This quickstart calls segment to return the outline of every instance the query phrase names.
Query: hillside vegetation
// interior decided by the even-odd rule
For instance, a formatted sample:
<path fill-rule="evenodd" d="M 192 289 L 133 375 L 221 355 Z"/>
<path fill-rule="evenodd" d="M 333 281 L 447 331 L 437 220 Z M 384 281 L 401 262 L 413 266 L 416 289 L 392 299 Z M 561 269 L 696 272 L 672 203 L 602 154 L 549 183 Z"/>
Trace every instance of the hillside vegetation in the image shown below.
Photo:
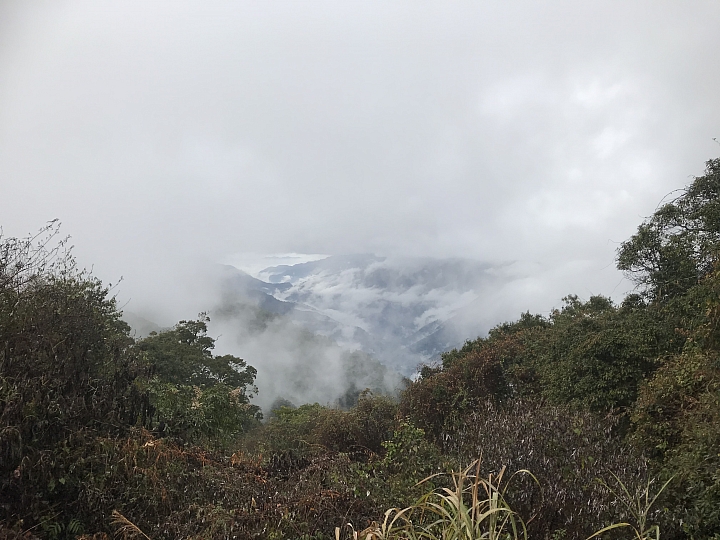
<path fill-rule="evenodd" d="M 630 524 L 600 533 L 602 538 L 652 538 L 720 539 L 720 161 L 710 160 L 705 173 L 649 217 L 618 250 L 618 265 L 638 286 L 619 305 L 600 295 L 584 300 L 571 295 L 549 317 L 527 313 L 442 356 L 441 364 L 426 366 L 398 399 L 363 391 L 335 407 L 309 403 L 296 408 L 280 399 L 264 419 L 253 401 L 256 370 L 239 357 L 215 355 L 205 315 L 139 341 L 131 338 L 108 286 L 75 267 L 52 223 L 34 239 L 0 238 L 0 539 L 12 538 L 297 539 L 365 538 L 496 538 L 583 539 L 612 524 Z"/>

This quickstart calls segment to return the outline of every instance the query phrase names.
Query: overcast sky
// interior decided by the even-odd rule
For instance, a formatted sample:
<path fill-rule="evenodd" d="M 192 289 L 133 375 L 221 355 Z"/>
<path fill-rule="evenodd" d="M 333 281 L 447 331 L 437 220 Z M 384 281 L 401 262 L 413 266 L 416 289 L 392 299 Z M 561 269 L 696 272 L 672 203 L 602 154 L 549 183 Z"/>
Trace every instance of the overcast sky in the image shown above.
<path fill-rule="evenodd" d="M 689 183 L 720 150 L 712 139 L 720 134 L 720 1 L 478 2 L 371 1 L 285 2 L 0 0 L 0 222 L 6 235 L 25 235 L 56 217 L 73 239 L 79 260 L 109 282 L 125 275 L 121 296 L 136 299 L 167 285 L 200 261 L 221 261 L 240 253 L 371 253 L 407 256 L 466 257 L 495 262 L 514 261 L 537 278 L 525 292 L 546 302 L 569 292 L 616 294 L 619 276 L 612 268 L 615 250 L 669 191 Z"/>

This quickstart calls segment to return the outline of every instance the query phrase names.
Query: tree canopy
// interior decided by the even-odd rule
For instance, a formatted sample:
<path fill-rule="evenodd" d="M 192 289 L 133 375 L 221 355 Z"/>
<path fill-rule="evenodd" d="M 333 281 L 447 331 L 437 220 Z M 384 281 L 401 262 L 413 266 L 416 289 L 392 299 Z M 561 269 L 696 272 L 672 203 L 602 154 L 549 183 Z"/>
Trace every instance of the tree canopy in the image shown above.
<path fill-rule="evenodd" d="M 208 316 L 202 312 L 197 320 L 181 321 L 171 329 L 160 333 L 153 333 L 136 344 L 136 349 L 143 354 L 153 375 L 147 384 L 153 407 L 152 424 L 161 434 L 173 436 L 188 442 L 203 441 L 208 444 L 227 442 L 256 424 L 261 417 L 260 407 L 250 404 L 257 370 L 241 359 L 231 355 L 212 355 L 216 340 L 207 335 Z"/>
<path fill-rule="evenodd" d="M 707 161 L 705 175 L 698 177 L 674 199 L 661 205 L 638 229 L 636 233 L 619 248 L 617 261 L 619 269 L 642 288 L 643 292 L 652 300 L 661 301 L 683 294 L 698 283 L 701 278 L 709 274 L 717 260 L 720 246 L 720 158 Z"/>
<path fill-rule="evenodd" d="M 181 321 L 172 329 L 158 333 L 154 333 L 137 343 L 137 348 L 146 353 L 151 362 L 155 375 L 165 382 L 194 385 L 204 388 L 220 383 L 243 390 L 243 395 L 254 390 L 253 384 L 257 373 L 253 366 L 248 366 L 244 360 L 231 355 L 216 356 L 212 354 L 216 341 L 207 334 L 207 324 L 209 317 L 202 312 L 197 320 Z"/>

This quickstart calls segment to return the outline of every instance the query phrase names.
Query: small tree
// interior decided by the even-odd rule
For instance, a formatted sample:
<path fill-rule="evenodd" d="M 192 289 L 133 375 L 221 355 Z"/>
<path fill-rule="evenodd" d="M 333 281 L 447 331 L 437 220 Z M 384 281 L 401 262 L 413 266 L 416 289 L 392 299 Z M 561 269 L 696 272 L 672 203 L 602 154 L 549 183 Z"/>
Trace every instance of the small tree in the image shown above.
<path fill-rule="evenodd" d="M 257 423 L 261 417 L 260 408 L 248 402 L 256 390 L 254 383 L 257 371 L 243 360 L 231 355 L 216 356 L 212 354 L 216 341 L 207 334 L 208 315 L 201 313 L 197 320 L 181 321 L 172 329 L 161 333 L 154 333 L 137 343 L 137 349 L 145 354 L 154 375 L 149 384 L 154 412 L 154 425 L 161 433 L 177 437 L 189 442 L 202 441 L 221 444 L 227 442 Z"/>
<path fill-rule="evenodd" d="M 720 158 L 707 161 L 705 175 L 697 178 L 673 200 L 663 205 L 639 227 L 637 233 L 621 245 L 618 251 L 618 268 L 643 289 L 644 293 L 652 300 L 663 301 L 682 294 L 698 283 L 701 278 L 711 272 L 720 246 Z"/>

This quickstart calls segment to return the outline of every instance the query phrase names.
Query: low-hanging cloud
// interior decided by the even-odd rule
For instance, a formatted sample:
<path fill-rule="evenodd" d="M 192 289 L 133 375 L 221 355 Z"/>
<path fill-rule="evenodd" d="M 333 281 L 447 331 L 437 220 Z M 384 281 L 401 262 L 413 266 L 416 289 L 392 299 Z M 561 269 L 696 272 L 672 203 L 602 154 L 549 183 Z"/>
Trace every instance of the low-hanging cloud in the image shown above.
<path fill-rule="evenodd" d="M 117 294 L 127 309 L 150 314 L 162 326 L 193 315 L 197 305 L 210 304 L 198 269 L 236 253 L 374 253 L 387 256 L 461 257 L 514 268 L 519 278 L 496 290 L 496 302 L 482 301 L 474 317 L 505 318 L 507 310 L 549 310 L 565 294 L 615 293 L 624 287 L 613 265 L 615 250 L 664 195 L 702 173 L 704 160 L 718 155 L 720 68 L 717 2 L 455 2 L 313 2 L 122 2 L 76 0 L 31 3 L 11 0 L 0 5 L 0 222 L 7 234 L 21 236 L 58 217 L 74 240 L 79 261 L 112 283 L 124 275 Z"/>

